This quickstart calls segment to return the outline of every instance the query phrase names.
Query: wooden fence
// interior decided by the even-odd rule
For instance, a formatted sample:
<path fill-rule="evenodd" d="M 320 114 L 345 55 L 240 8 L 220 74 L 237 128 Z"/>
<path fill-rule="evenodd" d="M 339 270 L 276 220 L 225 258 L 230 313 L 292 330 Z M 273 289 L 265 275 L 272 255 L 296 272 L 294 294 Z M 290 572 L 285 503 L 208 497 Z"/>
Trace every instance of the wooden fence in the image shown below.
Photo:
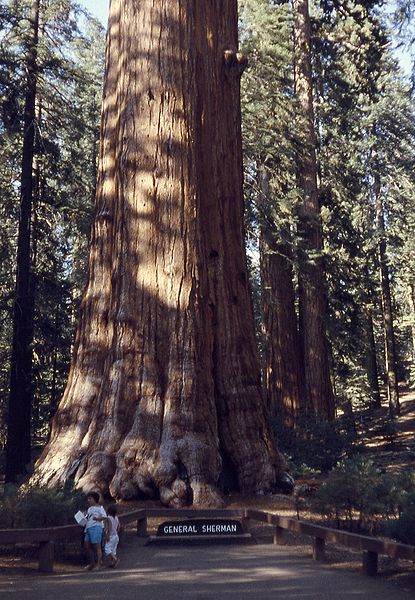
<path fill-rule="evenodd" d="M 119 515 L 120 522 L 124 525 L 136 521 L 137 525 L 137 535 L 141 537 L 147 537 L 147 518 L 237 518 L 247 522 L 251 520 L 266 523 L 274 527 L 274 544 L 284 544 L 284 531 L 289 531 L 310 536 L 313 550 L 313 558 L 318 561 L 323 561 L 325 557 L 325 546 L 326 542 L 353 549 L 362 551 L 363 572 L 368 575 L 376 575 L 378 568 L 378 555 L 384 555 L 394 558 L 401 558 L 415 561 L 415 546 L 408 545 L 324 527 L 292 518 L 280 516 L 263 511 L 246 509 L 226 510 L 165 509 L 161 508 L 150 508 L 131 511 Z M 75 539 L 81 537 L 81 528 L 76 525 L 39 529 L 18 529 L 0 530 L 0 544 L 35 543 L 39 544 L 39 571 L 53 573 L 54 555 L 54 545 L 56 541 Z"/>

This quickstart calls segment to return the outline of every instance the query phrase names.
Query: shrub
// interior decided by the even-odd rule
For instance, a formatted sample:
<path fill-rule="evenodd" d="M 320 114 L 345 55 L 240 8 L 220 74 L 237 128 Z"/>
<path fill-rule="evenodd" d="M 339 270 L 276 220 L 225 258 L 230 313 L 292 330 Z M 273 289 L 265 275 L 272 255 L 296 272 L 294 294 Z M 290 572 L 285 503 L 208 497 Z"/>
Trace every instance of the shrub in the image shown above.
<path fill-rule="evenodd" d="M 359 529 L 364 528 L 372 532 L 384 518 L 389 519 L 398 515 L 407 493 L 406 489 L 412 484 L 406 474 L 396 476 L 380 472 L 373 462 L 361 456 L 357 456 L 341 462 L 329 475 L 327 479 L 316 492 L 314 500 L 316 510 L 322 514 L 336 521 L 338 528 L 344 522 L 349 529 L 355 528 Z"/>
<path fill-rule="evenodd" d="M 302 476 L 307 470 L 314 473 L 327 472 L 333 468 L 350 449 L 354 438 L 353 432 L 342 429 L 342 423 L 338 421 L 334 423 L 321 419 L 316 414 L 309 414 L 302 418 L 296 431 L 288 430 L 278 422 L 274 422 L 274 430 L 281 450 L 288 455 L 288 459 L 291 464 L 294 473 Z"/>
<path fill-rule="evenodd" d="M 0 503 L 0 528 L 13 528 L 17 519 L 17 510 L 18 510 L 16 498 L 18 493 L 18 486 L 14 484 L 8 484 L 4 486 L 4 491 Z"/>
<path fill-rule="evenodd" d="M 6 486 L 2 501 L 0 503 L 0 527 L 43 527 L 59 525 L 73 522 L 73 515 L 79 508 L 85 504 L 85 495 L 81 492 L 74 490 L 70 485 L 58 488 L 36 487 L 23 486 L 19 488 L 15 486 Z"/>
<path fill-rule="evenodd" d="M 387 533 L 392 537 L 404 543 L 415 545 L 415 490 L 412 492 L 407 494 L 402 511 L 398 519 L 388 524 Z"/>

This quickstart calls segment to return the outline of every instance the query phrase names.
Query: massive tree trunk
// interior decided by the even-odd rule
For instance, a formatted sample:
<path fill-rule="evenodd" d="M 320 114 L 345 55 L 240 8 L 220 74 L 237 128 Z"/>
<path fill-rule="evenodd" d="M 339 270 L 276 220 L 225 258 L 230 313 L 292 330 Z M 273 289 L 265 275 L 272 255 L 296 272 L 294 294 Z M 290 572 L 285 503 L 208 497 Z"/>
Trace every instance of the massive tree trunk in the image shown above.
<path fill-rule="evenodd" d="M 374 194 L 376 214 L 376 227 L 379 240 L 378 247 L 379 269 L 379 273 L 381 292 L 384 337 L 385 351 L 385 369 L 386 373 L 389 408 L 391 414 L 399 414 L 400 410 L 398 386 L 397 366 L 393 317 L 388 265 L 386 249 L 386 239 L 384 210 L 381 192 L 381 184 L 377 161 L 375 159 L 374 188 Z"/>
<path fill-rule="evenodd" d="M 23 474 L 31 459 L 32 350 L 34 309 L 34 297 L 31 267 L 31 222 L 34 182 L 33 177 L 33 165 L 36 118 L 37 61 L 40 0 L 33 0 L 29 15 L 29 30 L 27 46 L 28 50 L 25 66 L 27 75 L 24 115 L 24 130 L 22 156 L 19 226 L 18 233 L 16 286 L 13 317 L 13 331 L 7 428 L 6 457 L 6 481 L 15 481 L 18 476 Z"/>
<path fill-rule="evenodd" d="M 237 51 L 237 23 L 236 0 L 158 0 L 111 0 L 108 30 L 100 165 L 95 218 L 91 243 L 89 283 L 83 300 L 69 382 L 53 423 L 51 439 L 37 465 L 36 480 L 53 485 L 73 477 L 80 488 L 96 487 L 119 498 L 159 495 L 164 504 L 178 506 L 193 500 L 194 505 L 218 504 L 217 484 L 224 467 L 234 473 L 236 487 L 249 492 L 272 488 L 285 479 L 283 462 L 272 440 L 262 395 L 244 248 L 239 92 L 239 79 L 245 63 Z"/>
<path fill-rule="evenodd" d="M 297 153 L 297 168 L 298 186 L 302 195 L 301 205 L 299 211 L 299 233 L 300 237 L 299 260 L 299 294 L 300 332 L 304 364 L 306 391 L 309 402 L 317 414 L 328 419 L 333 419 L 335 411 L 333 393 L 330 376 L 329 350 L 325 326 L 327 305 L 325 293 L 325 283 L 322 253 L 322 230 L 317 182 L 316 141 L 314 122 L 311 58 L 310 23 L 307 0 L 293 0 L 295 66 L 294 64 L 295 92 L 299 109 L 297 124 L 300 142 Z"/>
<path fill-rule="evenodd" d="M 261 196 L 260 207 L 260 252 L 261 286 L 265 341 L 266 377 L 266 388 L 269 411 L 288 429 L 295 429 L 300 415 L 301 403 L 303 399 L 303 385 L 302 368 L 295 302 L 291 249 L 288 242 L 277 238 L 277 232 L 270 214 L 269 205 L 270 201 L 269 178 L 265 165 L 261 165 L 258 170 Z"/>

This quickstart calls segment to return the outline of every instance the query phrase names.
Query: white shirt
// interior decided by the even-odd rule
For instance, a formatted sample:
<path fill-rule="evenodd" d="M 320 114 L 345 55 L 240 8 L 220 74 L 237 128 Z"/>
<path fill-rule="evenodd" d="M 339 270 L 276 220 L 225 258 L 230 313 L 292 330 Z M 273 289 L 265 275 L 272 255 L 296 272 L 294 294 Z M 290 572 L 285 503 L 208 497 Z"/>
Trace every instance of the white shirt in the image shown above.
<path fill-rule="evenodd" d="M 86 514 L 87 522 L 85 529 L 95 526 L 100 525 L 98 526 L 104 527 L 104 521 L 98 521 L 94 520 L 94 517 L 104 518 L 107 516 L 105 511 L 103 507 L 99 505 L 95 505 L 89 507 Z"/>
<path fill-rule="evenodd" d="M 109 525 L 108 530 L 108 534 L 110 538 L 114 537 L 118 537 L 119 521 L 118 517 L 108 516 L 108 523 Z"/>

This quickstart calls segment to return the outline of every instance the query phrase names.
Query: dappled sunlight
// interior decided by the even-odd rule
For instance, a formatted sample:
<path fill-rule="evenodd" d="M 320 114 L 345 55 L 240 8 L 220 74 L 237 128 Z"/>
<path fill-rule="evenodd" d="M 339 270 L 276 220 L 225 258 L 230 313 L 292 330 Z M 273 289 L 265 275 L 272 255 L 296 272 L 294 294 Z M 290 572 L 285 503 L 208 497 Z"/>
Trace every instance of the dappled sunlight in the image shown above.
<path fill-rule="evenodd" d="M 120 566 L 117 570 L 105 569 L 95 573 L 77 573 L 54 576 L 33 577 L 0 583 L 0 591 L 10 590 L 10 598 L 27 599 L 35 587 L 42 600 L 49 600 L 63 593 L 66 600 L 72 600 L 79 597 L 95 600 L 104 597 L 122 597 L 126 600 L 135 600 L 138 596 L 143 600 L 153 600 L 157 597 L 171 600 L 203 598 L 228 598 L 234 600 L 253 598 L 261 600 L 279 599 L 283 600 L 319 600 L 336 598 L 336 600 L 363 600 L 369 598 L 380 600 L 407 600 L 408 596 L 401 586 L 351 573 L 346 573 L 319 565 L 311 560 L 272 545 L 236 546 L 201 546 L 166 548 L 141 546 L 131 538 L 120 549 Z"/>

